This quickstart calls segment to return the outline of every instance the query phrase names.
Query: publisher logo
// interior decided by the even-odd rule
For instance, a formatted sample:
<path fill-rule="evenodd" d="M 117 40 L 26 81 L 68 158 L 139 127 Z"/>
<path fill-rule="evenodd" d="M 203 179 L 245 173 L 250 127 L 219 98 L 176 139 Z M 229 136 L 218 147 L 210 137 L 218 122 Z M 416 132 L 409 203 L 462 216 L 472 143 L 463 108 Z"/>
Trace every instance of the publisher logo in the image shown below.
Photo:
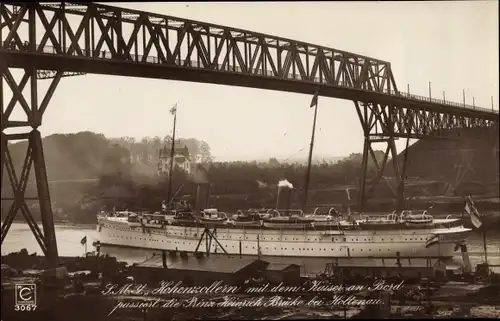
<path fill-rule="evenodd" d="M 15 284 L 15 311 L 31 311 L 36 309 L 36 284 Z"/>

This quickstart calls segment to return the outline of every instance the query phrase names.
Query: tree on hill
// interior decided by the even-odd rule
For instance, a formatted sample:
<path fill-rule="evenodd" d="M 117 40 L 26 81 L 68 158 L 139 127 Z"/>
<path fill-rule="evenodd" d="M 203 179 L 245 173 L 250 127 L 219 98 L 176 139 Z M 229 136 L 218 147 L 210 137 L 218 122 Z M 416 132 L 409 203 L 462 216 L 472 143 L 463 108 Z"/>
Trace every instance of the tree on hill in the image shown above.
<path fill-rule="evenodd" d="M 176 136 L 176 140 L 175 144 L 181 146 L 186 146 L 188 149 L 190 154 L 191 162 L 194 163 L 202 162 L 205 163 L 209 162 L 213 160 L 210 147 L 207 142 L 198 140 L 194 138 L 177 138 Z M 164 146 L 171 146 L 172 136 L 168 135 L 163 138 L 163 142 Z"/>
<path fill-rule="evenodd" d="M 43 138 L 43 146 L 47 173 L 49 180 L 65 180 L 78 179 L 97 178 L 102 174 L 105 167 L 109 168 L 118 164 L 110 164 L 110 159 L 105 159 L 105 155 L 109 154 L 110 142 L 101 134 L 97 134 L 90 132 L 83 132 L 76 134 L 55 134 Z M 9 150 L 18 173 L 24 161 L 28 144 L 26 141 L 23 141 L 9 145 Z M 34 179 L 34 174 L 29 178 Z M 119 151 L 115 149 L 113 153 Z M 120 153 L 124 153 L 123 149 Z"/>

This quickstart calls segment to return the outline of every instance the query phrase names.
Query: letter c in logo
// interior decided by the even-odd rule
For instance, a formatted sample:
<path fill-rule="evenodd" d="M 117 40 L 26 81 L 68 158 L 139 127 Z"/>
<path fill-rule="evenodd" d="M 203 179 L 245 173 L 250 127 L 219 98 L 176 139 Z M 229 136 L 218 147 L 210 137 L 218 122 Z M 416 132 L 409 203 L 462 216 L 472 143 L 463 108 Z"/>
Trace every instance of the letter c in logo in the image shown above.
<path fill-rule="evenodd" d="M 19 292 L 19 298 L 24 301 L 28 301 L 32 299 L 32 289 L 27 287 L 23 287 Z"/>

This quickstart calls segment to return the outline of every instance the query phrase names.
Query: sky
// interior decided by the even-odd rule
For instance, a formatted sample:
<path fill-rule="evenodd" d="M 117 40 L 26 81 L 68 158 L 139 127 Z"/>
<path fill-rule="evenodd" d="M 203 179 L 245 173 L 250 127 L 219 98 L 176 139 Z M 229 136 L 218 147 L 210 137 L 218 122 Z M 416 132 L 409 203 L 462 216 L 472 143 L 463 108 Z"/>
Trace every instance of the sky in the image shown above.
<path fill-rule="evenodd" d="M 476 106 L 491 108 L 491 97 L 494 96 L 494 108 L 498 109 L 499 86 L 498 81 L 498 1 L 384 2 L 308 2 L 252 3 L 246 2 L 230 3 L 116 3 L 112 5 L 218 24 L 317 44 L 381 59 L 390 62 L 396 82 L 402 91 L 409 84 L 411 93 L 427 96 L 430 80 L 433 96 L 441 98 L 444 90 L 447 100 L 462 102 L 462 90 L 466 90 L 466 102 L 471 104 L 474 96 Z M 178 103 L 177 137 L 194 137 L 208 142 L 217 160 L 246 160 L 276 157 L 280 160 L 290 157 L 307 157 L 314 109 L 309 108 L 312 96 L 285 92 L 188 82 L 95 75 L 62 78 L 47 110 L 40 130 L 43 136 L 59 133 L 74 133 L 82 131 L 93 131 L 109 137 L 131 136 L 139 139 L 146 136 L 163 136 L 171 134 L 173 119 L 168 111 L 174 103 Z M 339 157 L 362 151 L 363 133 L 352 101 L 320 97 L 314 154 L 318 156 Z M 406 142 L 400 139 L 397 143 L 398 151 L 403 151 Z M 18 106 L 11 119 L 23 111 Z M 10 93 L 5 92 L 4 101 L 8 101 Z M 39 88 L 49 86 L 46 80 Z"/>

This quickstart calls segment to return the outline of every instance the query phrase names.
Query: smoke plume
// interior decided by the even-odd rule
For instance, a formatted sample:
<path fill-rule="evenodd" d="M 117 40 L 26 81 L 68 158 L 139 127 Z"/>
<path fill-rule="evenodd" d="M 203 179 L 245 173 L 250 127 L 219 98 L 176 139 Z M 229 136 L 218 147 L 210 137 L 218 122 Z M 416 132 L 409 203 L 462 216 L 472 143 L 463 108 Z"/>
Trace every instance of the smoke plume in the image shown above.
<path fill-rule="evenodd" d="M 293 189 L 293 184 L 288 181 L 289 180 L 283 179 L 285 180 L 280 180 L 278 183 L 278 187 L 287 187 L 291 189 Z"/>
<path fill-rule="evenodd" d="M 191 181 L 197 184 L 204 184 L 209 183 L 208 175 L 205 168 L 204 168 L 200 165 L 198 165 L 192 172 L 189 178 Z"/>

